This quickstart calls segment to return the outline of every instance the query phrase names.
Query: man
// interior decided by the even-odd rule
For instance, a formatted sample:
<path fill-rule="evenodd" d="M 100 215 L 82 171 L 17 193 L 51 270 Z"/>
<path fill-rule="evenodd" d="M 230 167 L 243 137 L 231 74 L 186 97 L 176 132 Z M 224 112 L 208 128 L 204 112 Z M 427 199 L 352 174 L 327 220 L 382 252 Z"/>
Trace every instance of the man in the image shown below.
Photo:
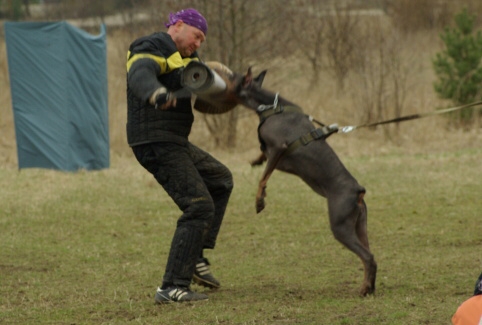
<path fill-rule="evenodd" d="M 199 61 L 197 51 L 206 38 L 207 30 L 207 21 L 197 10 L 189 8 L 170 15 L 167 32 L 159 32 L 135 40 L 129 47 L 127 66 L 127 99 L 128 105 L 127 138 L 136 158 L 145 169 L 150 172 L 182 211 L 171 244 L 162 284 L 157 290 L 155 296 L 155 303 L 194 301 L 209 299 L 206 294 L 190 291 L 191 281 L 210 288 L 218 288 L 220 284 L 210 271 L 208 261 L 203 255 L 203 249 L 213 249 L 233 186 L 232 176 L 228 168 L 208 154 L 188 141 L 194 117 L 192 111 L 190 94 L 181 91 L 181 71 L 191 60 Z"/>
<path fill-rule="evenodd" d="M 482 272 L 477 280 L 475 286 L 474 295 L 460 305 L 455 313 L 452 318 L 452 323 L 455 325 L 482 325 Z"/>

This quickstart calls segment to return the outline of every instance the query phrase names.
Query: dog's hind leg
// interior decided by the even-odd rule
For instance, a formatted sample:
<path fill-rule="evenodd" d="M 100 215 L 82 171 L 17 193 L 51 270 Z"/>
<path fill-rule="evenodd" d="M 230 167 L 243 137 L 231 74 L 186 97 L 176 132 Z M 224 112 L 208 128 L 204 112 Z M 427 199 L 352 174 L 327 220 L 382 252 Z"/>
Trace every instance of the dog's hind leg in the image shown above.
<path fill-rule="evenodd" d="M 357 236 L 364 247 L 370 252 L 368 236 L 367 223 L 367 209 L 366 204 L 363 198 L 365 193 L 364 191 L 359 194 L 357 205 L 360 207 L 359 216 L 357 220 L 356 227 Z M 364 295 L 373 293 L 375 291 L 375 287 L 377 268 L 377 264 L 373 258 L 367 263 L 364 262 L 365 273 L 364 282 L 361 294 Z"/>
<path fill-rule="evenodd" d="M 341 195 L 339 194 L 335 197 L 328 198 L 328 203 L 331 229 L 336 239 L 360 258 L 364 266 L 364 280 L 359 294 L 363 296 L 374 293 L 377 267 L 374 257 L 369 248 L 367 232 L 367 211 L 365 203 L 363 199 L 364 192 L 345 194 Z"/>

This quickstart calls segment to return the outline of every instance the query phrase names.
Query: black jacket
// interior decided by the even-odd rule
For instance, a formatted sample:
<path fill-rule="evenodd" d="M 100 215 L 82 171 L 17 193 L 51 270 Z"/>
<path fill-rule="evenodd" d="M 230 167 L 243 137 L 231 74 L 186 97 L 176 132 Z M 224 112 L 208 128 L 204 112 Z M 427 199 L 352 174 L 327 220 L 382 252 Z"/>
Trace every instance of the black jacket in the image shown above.
<path fill-rule="evenodd" d="M 177 99 L 177 105 L 166 110 L 156 110 L 149 102 L 149 98 L 155 90 L 163 86 L 170 91 L 175 91 L 181 89 L 181 71 L 191 60 L 200 60 L 196 52 L 188 58 L 182 58 L 169 34 L 161 32 L 137 39 L 130 45 L 127 57 L 127 104 L 128 108 L 127 127 L 127 138 L 129 146 L 134 146 L 147 143 L 167 141 L 171 142 L 186 143 L 194 119 L 192 110 L 190 97 Z"/>

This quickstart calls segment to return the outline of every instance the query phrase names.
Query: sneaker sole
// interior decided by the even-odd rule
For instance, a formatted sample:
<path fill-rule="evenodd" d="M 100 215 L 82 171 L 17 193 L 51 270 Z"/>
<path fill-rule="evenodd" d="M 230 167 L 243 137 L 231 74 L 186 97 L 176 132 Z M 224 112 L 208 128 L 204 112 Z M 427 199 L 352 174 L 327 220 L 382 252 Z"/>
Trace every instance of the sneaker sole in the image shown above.
<path fill-rule="evenodd" d="M 184 300 L 178 301 L 170 300 L 161 300 L 155 299 L 155 304 L 157 305 L 161 305 L 177 303 L 195 302 L 200 302 L 209 300 L 208 299 L 207 297 L 206 299 L 192 300 Z M 165 298 L 163 295 L 162 298 Z"/>
<path fill-rule="evenodd" d="M 155 304 L 166 304 L 173 303 L 176 302 L 172 300 L 168 297 L 162 296 L 164 295 L 158 294 L 156 292 L 155 299 Z M 158 300 L 158 298 L 160 298 L 163 300 Z"/>
<path fill-rule="evenodd" d="M 200 300 L 179 301 L 175 301 L 171 300 L 167 301 L 161 301 L 155 300 L 155 305 L 164 305 L 178 303 L 194 303 L 207 301 L 210 299 L 202 299 Z"/>
<path fill-rule="evenodd" d="M 219 289 L 220 287 L 220 285 L 207 281 L 201 278 L 196 275 L 193 275 L 193 282 L 201 286 L 203 286 L 212 289 Z"/>

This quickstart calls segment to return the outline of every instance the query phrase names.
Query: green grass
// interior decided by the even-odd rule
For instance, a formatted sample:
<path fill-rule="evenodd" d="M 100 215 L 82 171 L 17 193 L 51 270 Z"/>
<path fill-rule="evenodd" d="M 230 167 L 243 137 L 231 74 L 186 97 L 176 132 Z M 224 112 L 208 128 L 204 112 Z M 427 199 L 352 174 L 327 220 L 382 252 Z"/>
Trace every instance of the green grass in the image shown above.
<path fill-rule="evenodd" d="M 154 289 L 161 281 L 167 253 L 179 211 L 157 184 L 132 158 L 113 157 L 112 167 L 105 171 L 68 173 L 47 170 L 29 169 L 18 171 L 9 167 L 0 168 L 0 324 L 336 324 L 448 324 L 458 305 L 470 296 L 482 265 L 480 250 L 482 239 L 481 210 L 482 148 L 467 148 L 454 151 L 420 154 L 388 153 L 381 155 L 344 158 L 346 165 L 368 191 L 366 197 L 369 210 L 369 234 L 371 246 L 379 266 L 376 295 L 364 298 L 357 295 L 363 276 L 362 266 L 358 258 L 335 241 L 329 229 L 325 200 L 315 194 L 296 177 L 278 172 L 274 173 L 268 184 L 267 208 L 260 214 L 255 214 L 254 197 L 262 168 L 252 169 L 243 159 L 225 154 L 220 157 L 234 172 L 235 186 L 216 250 L 208 253 L 214 274 L 222 281 L 222 289 L 209 293 L 210 301 L 159 306 L 153 304 Z M 206 291 L 194 285 L 195 290 Z"/>

